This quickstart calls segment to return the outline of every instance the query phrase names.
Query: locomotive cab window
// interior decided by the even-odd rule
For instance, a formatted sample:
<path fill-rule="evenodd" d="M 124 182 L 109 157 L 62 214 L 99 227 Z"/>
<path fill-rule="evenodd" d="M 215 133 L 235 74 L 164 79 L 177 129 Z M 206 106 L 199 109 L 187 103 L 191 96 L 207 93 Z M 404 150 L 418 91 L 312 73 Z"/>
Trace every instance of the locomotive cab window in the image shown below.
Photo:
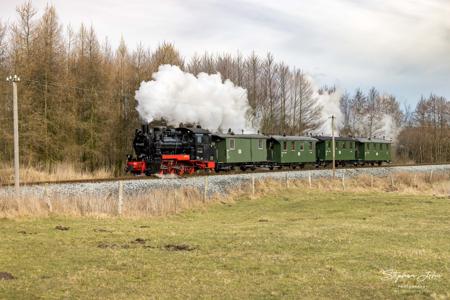
<path fill-rule="evenodd" d="M 202 142 L 202 135 L 201 134 L 197 134 L 196 136 L 196 140 L 197 144 L 201 144 Z"/>
<path fill-rule="evenodd" d="M 230 139 L 230 150 L 235 150 L 235 139 Z"/>

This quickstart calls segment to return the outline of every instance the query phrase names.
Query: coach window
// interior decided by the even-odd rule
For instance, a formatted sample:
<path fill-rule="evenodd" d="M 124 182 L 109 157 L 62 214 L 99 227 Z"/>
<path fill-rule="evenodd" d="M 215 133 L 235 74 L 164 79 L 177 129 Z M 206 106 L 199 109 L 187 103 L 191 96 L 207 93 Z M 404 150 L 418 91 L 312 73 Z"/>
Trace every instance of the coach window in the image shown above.
<path fill-rule="evenodd" d="M 291 141 L 291 151 L 295 151 L 295 142 L 293 141 Z"/>
<path fill-rule="evenodd" d="M 235 139 L 230 139 L 230 150 L 235 150 Z"/>
<path fill-rule="evenodd" d="M 303 151 L 304 149 L 304 145 L 303 141 L 300 145 L 300 150 Z"/>
<path fill-rule="evenodd" d="M 346 144 L 348 143 L 344 141 L 342 144 L 342 148 L 345 149 L 346 149 Z"/>
<path fill-rule="evenodd" d="M 314 150 L 313 147 L 313 142 L 309 142 L 309 150 Z"/>
<path fill-rule="evenodd" d="M 260 139 L 258 141 L 258 149 L 263 149 L 263 141 L 264 140 Z"/>
<path fill-rule="evenodd" d="M 283 150 L 287 150 L 287 143 L 285 140 L 283 143 Z"/>

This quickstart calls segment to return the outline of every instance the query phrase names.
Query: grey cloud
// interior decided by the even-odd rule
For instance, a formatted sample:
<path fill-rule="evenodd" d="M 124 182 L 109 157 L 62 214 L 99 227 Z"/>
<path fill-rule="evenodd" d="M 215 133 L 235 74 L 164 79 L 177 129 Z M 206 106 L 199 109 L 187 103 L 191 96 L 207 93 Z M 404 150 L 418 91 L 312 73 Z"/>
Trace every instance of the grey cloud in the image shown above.
<path fill-rule="evenodd" d="M 316 75 L 318 81 L 324 84 L 337 83 L 350 90 L 360 87 L 376 86 L 412 103 L 417 101 L 421 95 L 434 91 L 450 99 L 450 58 L 450 5 L 448 0 L 281 0 L 274 1 L 248 0 L 179 0 L 151 1 L 139 0 L 124 2 L 119 0 L 79 1 L 60 0 L 54 2 L 63 23 L 71 23 L 76 29 L 81 21 L 94 24 L 100 37 L 109 36 L 114 46 L 118 44 L 121 33 L 131 47 L 141 41 L 146 45 L 153 47 L 164 40 L 173 41 L 185 56 L 205 52 L 234 52 L 239 49 L 246 55 L 253 50 L 261 54 L 271 51 L 278 59 Z M 12 0 L 0 2 L 0 19 L 15 20 L 14 8 L 22 0 Z M 35 6 L 41 9 L 46 5 L 46 0 L 34 0 Z"/>

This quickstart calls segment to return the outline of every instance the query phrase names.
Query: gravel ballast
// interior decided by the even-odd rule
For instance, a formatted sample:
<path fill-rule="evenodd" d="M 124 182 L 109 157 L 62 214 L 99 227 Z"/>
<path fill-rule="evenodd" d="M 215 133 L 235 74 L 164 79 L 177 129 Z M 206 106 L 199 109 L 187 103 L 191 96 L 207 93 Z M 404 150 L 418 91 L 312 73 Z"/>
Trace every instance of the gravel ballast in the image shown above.
<path fill-rule="evenodd" d="M 175 178 L 168 178 L 141 180 L 122 180 L 124 196 L 131 196 L 146 193 L 155 190 L 170 190 L 180 188 L 186 188 L 201 189 L 203 192 L 207 176 L 207 182 L 208 194 L 225 194 L 232 188 L 246 183 L 250 183 L 253 177 L 257 180 L 271 179 L 278 180 L 291 180 L 308 178 L 309 174 L 313 178 L 328 178 L 332 177 L 332 170 L 328 169 L 316 169 L 312 170 L 267 172 L 250 173 L 252 172 L 237 174 L 202 176 Z M 36 196 L 40 197 L 46 195 L 59 196 L 61 197 L 106 196 L 118 193 L 119 187 L 119 181 L 109 181 L 105 182 L 72 183 L 24 186 L 21 187 L 21 196 Z M 395 173 L 425 173 L 433 171 L 437 173 L 450 172 L 450 164 L 440 165 L 404 166 L 392 167 L 362 168 L 336 169 L 336 176 L 341 179 L 343 175 L 347 178 L 364 174 L 379 177 L 385 177 Z M 13 196 L 15 193 L 14 186 L 0 188 L 0 196 Z"/>

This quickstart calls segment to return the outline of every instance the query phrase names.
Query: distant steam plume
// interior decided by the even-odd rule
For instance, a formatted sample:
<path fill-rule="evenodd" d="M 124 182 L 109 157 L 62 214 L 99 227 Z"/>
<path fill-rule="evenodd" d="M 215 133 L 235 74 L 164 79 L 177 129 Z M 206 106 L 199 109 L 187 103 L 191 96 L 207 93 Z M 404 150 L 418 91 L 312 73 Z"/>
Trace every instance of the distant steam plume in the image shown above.
<path fill-rule="evenodd" d="M 308 75 L 307 77 L 313 89 L 313 97 L 317 100 L 317 104 L 323 109 L 321 109 L 320 120 L 324 123 L 314 132 L 318 134 L 330 135 L 332 134 L 331 123 L 331 116 L 335 116 L 335 125 L 334 127 L 336 136 L 339 135 L 339 130 L 340 126 L 343 122 L 344 117 L 340 107 L 340 100 L 342 96 L 342 91 L 333 87 L 331 88 L 327 87 L 319 88 L 315 81 L 312 77 Z"/>
<path fill-rule="evenodd" d="M 180 122 L 185 123 L 198 124 L 213 131 L 220 129 L 225 130 L 229 128 L 237 132 L 247 128 L 247 122 L 246 115 L 249 108 L 246 90 L 233 84 L 229 79 L 223 82 L 220 74 L 209 75 L 201 72 L 198 76 L 182 71 L 178 66 L 162 65 L 157 72 L 153 74 L 153 80 L 141 83 L 140 88 L 136 91 L 137 109 L 141 117 L 148 122 L 157 119 L 164 118 L 170 125 L 177 126 Z"/>

